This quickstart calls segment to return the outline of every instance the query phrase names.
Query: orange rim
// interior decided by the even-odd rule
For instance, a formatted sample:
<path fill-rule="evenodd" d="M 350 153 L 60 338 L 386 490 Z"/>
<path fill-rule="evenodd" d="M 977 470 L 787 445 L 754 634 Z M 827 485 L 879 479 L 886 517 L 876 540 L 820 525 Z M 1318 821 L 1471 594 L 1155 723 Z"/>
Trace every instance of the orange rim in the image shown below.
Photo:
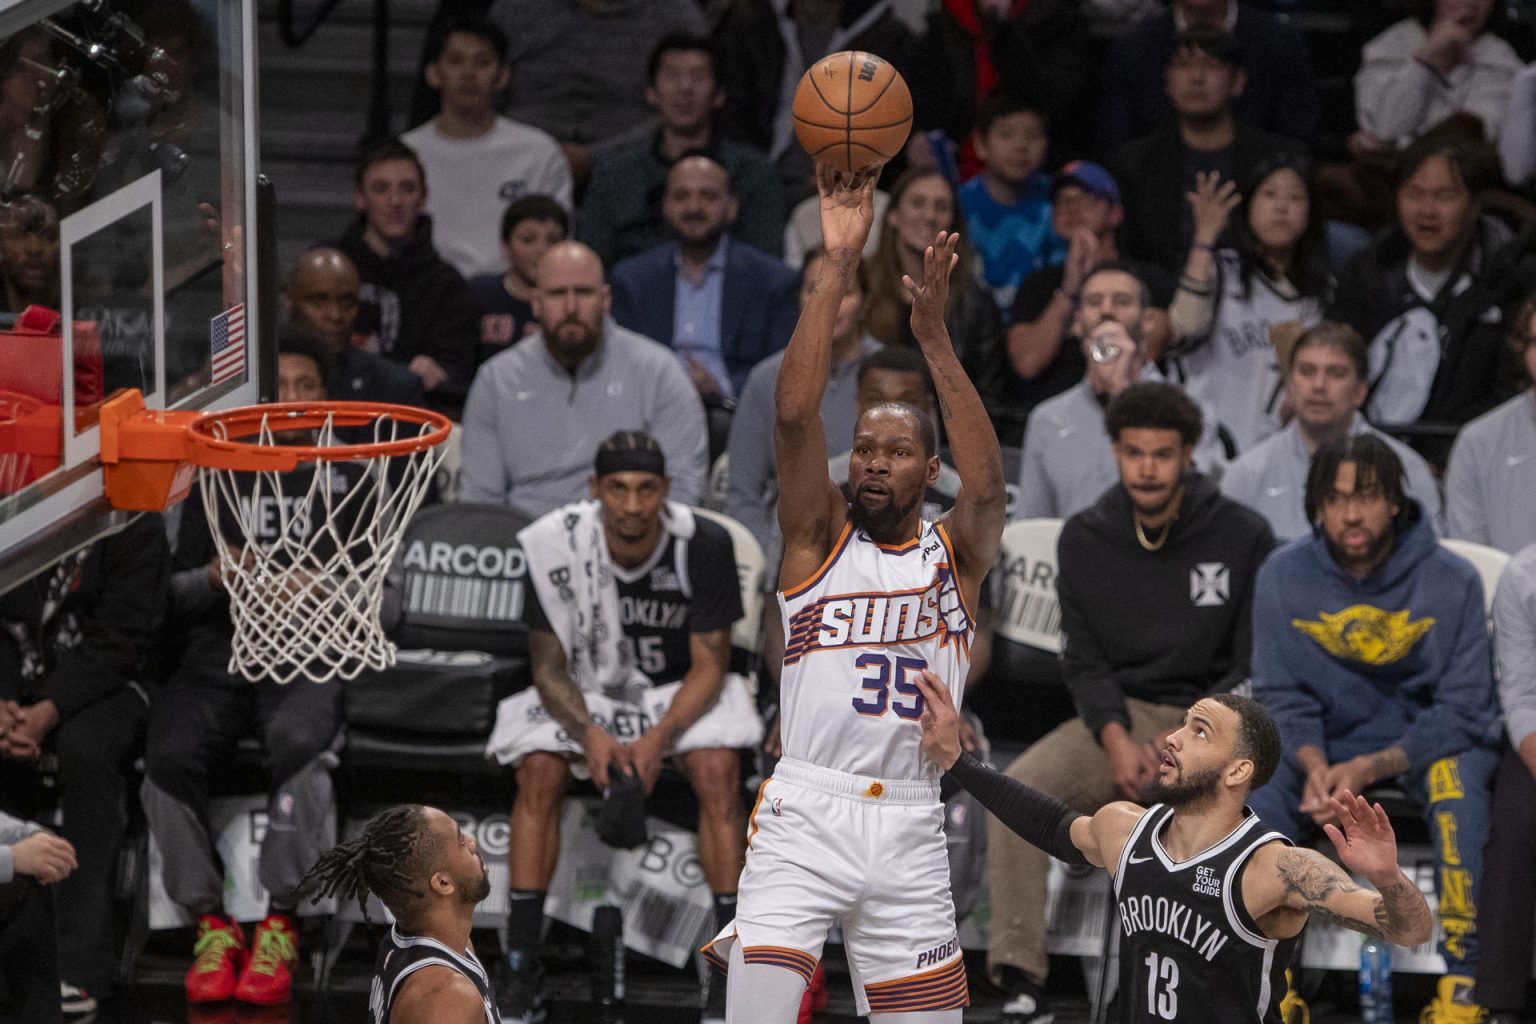
<path fill-rule="evenodd" d="M 350 401 L 326 401 L 306 403 L 278 403 L 242 407 L 200 415 L 186 425 L 189 462 L 212 468 L 258 471 L 269 468 L 272 456 L 279 451 L 285 462 L 368 460 L 412 454 L 427 450 L 445 441 L 453 425 L 446 416 L 421 408 L 394 404 Z M 328 422 L 337 427 L 364 427 L 386 417 L 403 423 L 431 428 L 423 432 L 387 441 L 331 445 L 275 445 L 243 439 L 259 435 L 264 424 L 271 431 L 318 429 Z"/>

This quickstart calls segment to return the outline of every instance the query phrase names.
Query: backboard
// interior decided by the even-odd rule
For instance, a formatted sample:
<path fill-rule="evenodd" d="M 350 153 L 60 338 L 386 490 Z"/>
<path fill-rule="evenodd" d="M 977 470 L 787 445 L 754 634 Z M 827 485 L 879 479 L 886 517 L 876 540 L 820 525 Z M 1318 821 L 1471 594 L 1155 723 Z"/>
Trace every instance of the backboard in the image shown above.
<path fill-rule="evenodd" d="M 102 401 L 125 388 L 137 388 L 150 409 L 222 409 L 270 399 L 275 360 L 259 297 L 273 294 L 262 279 L 271 262 L 257 177 L 254 0 L 0 0 L 0 592 L 88 542 L 127 524 L 130 513 L 114 512 L 104 500 L 97 412 Z"/>

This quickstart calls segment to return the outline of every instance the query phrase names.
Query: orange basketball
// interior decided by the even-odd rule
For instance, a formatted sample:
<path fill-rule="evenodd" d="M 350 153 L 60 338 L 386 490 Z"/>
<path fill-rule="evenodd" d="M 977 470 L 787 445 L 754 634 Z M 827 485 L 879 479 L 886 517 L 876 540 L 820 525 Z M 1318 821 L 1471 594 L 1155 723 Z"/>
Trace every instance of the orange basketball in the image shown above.
<path fill-rule="evenodd" d="M 874 54 L 861 51 L 842 51 L 817 60 L 805 73 L 797 87 L 792 104 L 793 124 L 800 145 L 816 160 L 844 172 L 853 172 L 887 161 L 903 148 L 911 127 L 913 105 L 907 85 L 891 65 Z"/>

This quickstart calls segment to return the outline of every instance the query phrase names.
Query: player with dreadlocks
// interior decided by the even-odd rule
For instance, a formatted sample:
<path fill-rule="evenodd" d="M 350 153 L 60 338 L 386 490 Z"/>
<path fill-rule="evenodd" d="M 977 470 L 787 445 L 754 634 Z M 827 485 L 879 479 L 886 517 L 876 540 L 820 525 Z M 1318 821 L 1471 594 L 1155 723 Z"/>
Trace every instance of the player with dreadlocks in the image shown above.
<path fill-rule="evenodd" d="M 437 808 L 410 804 L 393 807 L 372 818 L 359 836 L 323 854 L 306 876 L 302 889 L 317 886 L 315 900 L 330 896 L 357 900 L 367 918 L 366 896 L 375 893 L 394 916 L 396 921 L 381 943 L 370 993 L 371 1024 L 501 1024 L 487 976 L 470 942 L 474 907 L 490 893 L 490 880 L 473 838 L 461 831 L 453 819 Z"/>

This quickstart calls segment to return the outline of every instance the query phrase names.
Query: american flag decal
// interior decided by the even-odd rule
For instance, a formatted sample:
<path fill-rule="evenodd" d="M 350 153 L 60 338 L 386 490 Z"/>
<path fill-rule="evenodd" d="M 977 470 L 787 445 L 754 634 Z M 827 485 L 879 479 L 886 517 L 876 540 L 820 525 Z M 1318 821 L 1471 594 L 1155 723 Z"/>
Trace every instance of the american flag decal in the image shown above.
<path fill-rule="evenodd" d="M 245 325 L 245 310 L 242 302 L 234 306 L 212 319 L 210 323 L 211 367 L 211 383 L 217 383 L 240 375 L 244 372 L 246 364 Z"/>

